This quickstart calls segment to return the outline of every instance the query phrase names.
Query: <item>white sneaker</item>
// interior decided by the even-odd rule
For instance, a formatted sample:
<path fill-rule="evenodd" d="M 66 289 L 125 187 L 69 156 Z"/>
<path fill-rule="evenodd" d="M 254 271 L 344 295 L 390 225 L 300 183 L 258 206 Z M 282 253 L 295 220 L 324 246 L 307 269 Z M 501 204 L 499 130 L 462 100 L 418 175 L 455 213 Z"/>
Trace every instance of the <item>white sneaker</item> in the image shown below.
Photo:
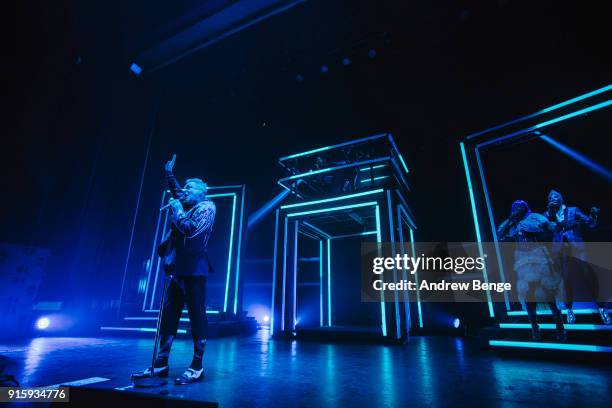
<path fill-rule="evenodd" d="M 162 367 L 155 367 L 154 370 L 154 376 L 157 377 L 168 377 L 169 373 L 169 366 L 166 366 Z M 139 379 L 151 377 L 151 369 L 149 366 L 148 368 L 141 372 L 136 373 L 132 374 L 131 378 L 134 379 Z"/>
<path fill-rule="evenodd" d="M 200 380 L 204 377 L 204 369 L 196 370 L 191 368 L 187 368 L 187 370 L 179 377 L 175 379 L 175 384 L 180 385 L 184 385 L 196 382 Z"/>
<path fill-rule="evenodd" d="M 610 317 L 606 308 L 599 308 L 600 318 L 601 316 L 602 321 L 605 325 L 609 325 L 612 324 L 612 320 Z"/>

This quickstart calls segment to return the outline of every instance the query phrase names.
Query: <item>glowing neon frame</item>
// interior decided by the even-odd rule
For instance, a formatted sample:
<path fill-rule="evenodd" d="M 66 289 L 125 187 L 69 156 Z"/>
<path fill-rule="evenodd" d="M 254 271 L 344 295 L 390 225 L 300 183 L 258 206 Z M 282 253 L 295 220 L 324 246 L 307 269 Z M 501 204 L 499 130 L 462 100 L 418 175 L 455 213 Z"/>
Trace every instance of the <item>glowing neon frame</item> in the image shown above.
<path fill-rule="evenodd" d="M 368 202 L 350 205 L 320 209 L 288 214 L 287 213 L 287 217 L 293 217 L 309 215 L 327 212 L 338 211 L 343 210 L 363 207 L 375 205 L 379 204 L 375 201 L 373 202 Z"/>
<path fill-rule="evenodd" d="M 378 165 L 370 167 L 365 167 L 360 169 L 360 171 L 367 171 L 374 170 L 380 168 L 386 167 L 386 164 L 380 164 L 382 165 Z"/>
<path fill-rule="evenodd" d="M 207 198 L 224 197 L 232 197 L 232 215 L 230 227 L 230 238 L 228 247 L 228 259 L 224 297 L 223 312 L 226 313 L 228 309 L 232 262 L 234 250 L 234 239 L 237 232 L 238 240 L 236 244 L 236 250 L 235 283 L 233 305 L 233 313 L 237 315 L 239 289 L 240 261 L 244 220 L 244 215 L 245 185 L 233 185 L 229 186 L 209 186 L 207 190 L 240 189 L 241 199 L 239 221 L 239 230 L 236 232 L 237 199 L 238 192 L 223 192 L 207 194 Z M 150 263 L 143 300 L 143 312 L 158 312 L 159 310 L 154 308 L 154 304 L 161 262 L 159 257 L 156 257 L 155 261 Z M 159 234 L 159 227 L 162 216 L 164 220 L 162 231 L 166 231 L 168 220 L 168 211 L 165 211 L 165 216 L 161 211 L 158 217 L 156 232 L 153 244 L 153 254 L 154 256 Z M 154 262 L 157 262 L 154 280 L 149 302 L 149 309 L 146 308 L 147 299 L 149 295 L 150 280 Z M 207 310 L 206 314 L 216 314 L 220 311 L 212 310 Z M 162 203 L 165 202 L 166 191 L 162 192 Z M 188 313 L 184 309 L 181 313 Z"/>
<path fill-rule="evenodd" d="M 332 236 L 305 221 L 299 221 L 308 227 L 321 234 L 326 239 L 327 265 L 327 320 L 328 326 L 332 326 L 331 273 L 331 240 L 351 236 L 371 235 L 375 233 L 377 237 L 377 242 L 381 242 L 380 208 L 377 201 L 369 201 L 369 202 L 298 212 L 286 214 L 284 218 L 283 266 L 281 308 L 281 331 L 285 332 L 286 288 L 287 244 L 288 222 L 290 218 L 335 211 L 373 206 L 375 211 L 377 230 L 373 231 L 368 231 L 361 233 L 338 236 Z M 297 269 L 296 262 L 297 258 L 296 253 L 297 241 L 294 245 L 294 263 L 293 296 L 293 329 L 295 325 L 296 301 Z M 320 200 L 307 203 L 298 203 L 312 205 L 327 202 L 384 192 L 380 189 L 348 196 L 338 197 L 324 201 Z M 381 330 L 383 337 L 387 337 L 386 311 L 384 299 L 381 291 Z M 277 263 L 274 261 L 273 270 L 272 304 L 271 309 L 273 316 L 276 292 Z M 281 207 L 277 211 L 276 219 L 274 260 L 278 256 L 278 227 Z M 323 240 L 320 240 L 320 280 L 322 281 L 323 268 L 322 264 Z M 323 297 L 321 284 L 320 293 L 320 324 L 323 325 L 322 306 Z M 271 334 L 275 334 L 273 320 L 271 320 Z M 297 237 L 298 225 L 295 225 L 295 237 Z M 288 208 L 300 207 L 292 205 Z"/>
<path fill-rule="evenodd" d="M 320 327 L 324 326 L 323 325 L 323 241 L 319 239 L 319 275 L 320 281 L 319 279 L 320 293 Z"/>
<path fill-rule="evenodd" d="M 225 290 L 223 311 L 227 313 L 227 307 L 229 291 L 229 286 L 231 266 L 231 257 L 233 246 L 233 239 L 235 223 L 236 209 L 236 193 L 229 193 L 223 194 L 212 195 L 218 197 L 222 195 L 228 195 L 233 197 L 232 206 L 232 215 L 230 231 L 230 235 L 228 259 L 228 263 L 226 277 L 226 285 Z"/>
<path fill-rule="evenodd" d="M 293 313 L 292 318 L 292 330 L 295 330 L 297 323 L 297 276 L 298 254 L 298 245 L 299 225 L 299 221 L 295 219 L 294 224 L 294 239 L 293 262 L 293 294 L 292 292 L 293 300 L 292 307 Z"/>
<path fill-rule="evenodd" d="M 387 205 L 388 209 L 389 229 L 392 255 L 394 258 L 396 254 L 395 241 L 392 207 L 391 194 L 390 190 L 386 190 Z M 401 325 L 399 309 L 399 296 L 397 292 L 398 291 L 394 291 L 395 306 L 396 338 L 401 338 Z M 397 282 L 397 269 L 393 267 L 393 276 L 394 282 Z"/>
<path fill-rule="evenodd" d="M 408 214 L 403 205 L 398 204 L 397 208 L 400 240 L 401 246 L 402 256 L 404 256 L 404 238 L 401 226 L 402 221 L 404 221 L 408 228 L 410 233 L 410 237 L 412 257 L 416 258 L 414 234 L 413 231 L 413 222 L 411 218 Z M 420 298 L 420 292 L 418 289 L 419 286 L 418 271 L 415 271 L 414 275 L 416 288 L 416 296 L 419 328 L 423 328 L 422 308 Z M 405 268 L 402 268 L 404 277 L 407 280 Z M 409 293 L 405 292 L 406 299 Z M 405 304 L 409 307 L 409 303 Z M 408 312 L 406 316 L 410 316 Z"/>
<path fill-rule="evenodd" d="M 375 190 L 356 193 L 343 196 L 284 205 L 277 209 L 274 248 L 273 282 L 272 291 L 272 314 L 275 315 L 274 308 L 277 301 L 277 281 L 279 249 L 278 235 L 282 232 L 284 236 L 283 247 L 283 274 L 278 283 L 283 285 L 279 305 L 282 309 L 279 314 L 282 321 L 279 325 L 282 332 L 286 332 L 285 327 L 286 318 L 287 250 L 288 220 L 311 215 L 373 206 L 376 220 L 376 231 L 363 231 L 358 233 L 333 236 L 325 232 L 304 220 L 295 221 L 295 238 L 299 232 L 299 224 L 309 228 L 307 236 L 316 239 L 317 234 L 321 237 L 319 241 L 320 307 L 320 325 L 324 324 L 323 311 L 323 239 L 327 240 L 327 315 L 328 325 L 332 326 L 331 279 L 331 241 L 335 239 L 372 235 L 376 234 L 377 243 L 382 241 L 380 210 L 380 201 L 371 201 L 325 208 L 318 208 L 302 211 L 288 213 L 284 215 L 285 223 L 284 234 L 279 227 L 280 210 L 285 210 L 302 207 L 324 204 L 386 192 L 389 209 L 390 239 L 394 242 L 394 226 L 393 213 L 391 207 L 390 191 L 381 188 Z M 390 133 L 384 133 L 335 145 L 318 148 L 280 158 L 278 163 L 285 167 L 290 167 L 283 161 L 295 159 L 317 153 L 374 139 L 387 138 L 391 145 L 390 149 L 385 151 L 386 156 L 322 169 L 312 170 L 282 178 L 277 183 L 286 190 L 293 191 L 283 183 L 291 181 L 295 187 L 296 181 L 312 176 L 347 168 L 357 168 L 359 172 L 370 171 L 388 166 L 388 162 L 393 166 L 399 184 L 409 189 L 403 176 L 402 167 L 406 174 L 409 170 L 403 157 Z M 293 310 L 293 320 L 292 329 L 295 329 L 297 270 L 297 243 L 294 243 Z M 381 330 L 383 337 L 387 337 L 386 306 L 384 300 L 384 295 L 381 291 Z M 396 338 L 401 338 L 401 322 L 399 307 L 398 295 L 396 294 L 395 302 L 396 320 Z M 370 183 L 390 177 L 389 175 L 381 175 L 360 181 Z M 271 319 L 271 334 L 274 334 L 274 323 Z M 419 316 L 421 316 L 420 299 L 418 303 Z M 397 271 L 394 271 L 394 279 L 397 279 Z M 411 225 L 411 239 L 414 239 Z M 378 252 L 383 249 L 378 244 Z M 419 321 L 422 327 L 422 316 Z"/>
<path fill-rule="evenodd" d="M 387 337 L 386 316 L 386 312 L 383 292 L 381 290 L 381 303 L 380 301 L 381 311 L 382 333 L 383 337 Z M 382 242 L 381 232 L 380 211 L 378 203 L 375 208 L 376 223 L 377 229 L 377 244 Z M 381 257 L 381 248 L 378 244 L 378 253 Z M 382 280 L 382 275 L 381 278 Z"/>
<path fill-rule="evenodd" d="M 331 296 L 331 240 L 327 238 L 327 269 L 328 275 L 327 279 L 328 287 L 327 291 L 328 309 L 328 326 L 332 327 L 332 319 Z"/>
<path fill-rule="evenodd" d="M 527 115 L 503 124 L 489 128 L 479 132 L 470 135 L 466 137 L 466 141 L 471 139 L 490 132 L 503 128 L 503 127 L 518 123 L 561 108 L 569 105 L 592 97 L 606 92 L 612 90 L 612 85 L 608 85 L 598 89 L 579 96 L 549 107 L 541 110 L 533 114 Z"/>
<path fill-rule="evenodd" d="M 234 315 L 238 314 L 237 308 L 238 304 L 240 268 L 241 251 L 242 243 L 243 228 L 244 212 L 245 202 L 244 204 L 245 196 L 245 185 L 242 186 L 241 203 L 239 233 L 237 253 L 236 260 L 236 270 L 235 285 L 234 304 L 233 309 Z"/>
<path fill-rule="evenodd" d="M 498 261 L 500 268 L 500 276 L 505 279 L 499 251 L 498 241 L 491 208 L 489 195 L 480 156 L 479 149 L 492 144 L 527 135 L 535 130 L 604 108 L 612 106 L 612 100 L 609 99 L 550 119 L 511 133 L 478 143 L 473 148 L 476 159 L 476 163 L 481 180 L 485 201 Z M 544 109 L 537 112 L 465 137 L 466 141 L 503 128 L 573 104 L 612 90 L 612 84 L 603 87 Z M 471 174 L 466 153 L 464 142 L 460 142 L 460 147 L 468 188 L 477 241 L 479 246 L 480 255 L 482 256 L 482 250 L 481 229 L 477 212 Z M 487 299 L 490 317 L 495 317 L 489 291 L 487 291 Z M 486 282 L 488 276 L 484 267 L 483 272 Z M 506 309 L 509 310 L 509 303 L 506 296 Z M 514 311 L 508 311 L 509 316 Z"/>
<path fill-rule="evenodd" d="M 582 324 L 565 324 L 564 328 L 569 330 L 592 331 L 605 331 L 612 330 L 612 325 Z M 532 328 L 531 324 L 527 323 L 500 323 L 499 326 L 502 329 L 530 329 Z M 556 324 L 552 323 L 540 323 L 539 325 L 540 329 L 551 330 L 556 329 Z"/>
<path fill-rule="evenodd" d="M 156 332 L 156 328 L 145 328 L 139 327 L 141 328 L 133 327 L 113 327 L 103 326 L 99 328 L 101 329 L 99 330 L 109 331 L 128 331 L 147 332 L 151 332 L 155 333 Z M 185 334 L 188 332 L 184 329 L 178 329 L 177 332 L 179 334 Z"/>
<path fill-rule="evenodd" d="M 361 183 L 368 182 L 373 182 L 379 180 L 385 179 L 389 177 L 388 175 L 384 175 L 382 176 L 378 176 L 373 178 L 360 180 Z"/>
<path fill-rule="evenodd" d="M 336 207 L 286 214 L 285 221 L 286 224 L 289 217 L 303 216 L 308 215 L 326 212 L 330 212 L 363 207 L 368 206 L 375 206 L 377 230 L 376 232 L 378 242 L 381 242 L 380 223 L 379 207 L 378 202 L 372 201 L 371 202 L 361 203 Z M 348 237 L 344 236 L 333 237 L 308 223 L 302 222 L 310 227 L 322 232 L 329 237 L 327 240 L 327 267 L 328 277 L 327 281 L 328 285 L 327 291 L 328 321 L 328 326 L 332 326 L 331 290 L 331 240 L 334 238 Z M 387 336 L 386 320 L 385 311 L 385 307 L 381 292 L 381 322 L 383 337 Z M 296 300 L 294 296 L 293 302 L 295 314 Z M 285 299 L 283 293 L 283 311 L 285 308 Z M 347 236 L 357 236 L 362 234 L 351 234 Z M 283 263 L 286 268 L 286 256 Z M 285 284 L 285 280 L 283 277 L 283 291 Z M 379 191 L 375 191 L 376 193 L 384 191 L 382 189 Z M 294 276 L 294 285 L 297 280 Z M 285 229 L 285 238 L 287 233 L 287 229 Z M 282 324 L 281 328 L 284 332 L 284 327 Z M 375 192 L 368 192 L 369 195 Z M 284 313 L 283 315 L 283 323 L 284 321 Z"/>
<path fill-rule="evenodd" d="M 595 309 L 573 309 L 573 313 L 577 315 L 597 314 L 600 312 Z M 523 310 L 508 311 L 505 313 L 509 316 L 527 316 L 527 312 Z M 552 312 L 549 310 L 537 310 L 536 313 L 538 315 L 552 315 Z M 562 310 L 561 313 L 563 314 L 567 314 L 567 310 Z"/>
<path fill-rule="evenodd" d="M 467 162 L 466 154 L 465 149 L 463 142 L 461 142 L 460 145 L 463 162 L 467 180 L 470 200 L 475 228 L 476 238 L 478 243 L 479 255 L 483 258 L 483 253 L 482 242 L 480 232 L 480 228 L 477 213 L 473 188 L 470 174 Z M 494 311 L 489 290 L 486 291 L 489 314 L 490 317 L 494 317 Z M 483 275 L 486 283 L 488 281 L 487 270 L 486 265 L 483 269 Z"/>
<path fill-rule="evenodd" d="M 385 161 L 389 161 L 391 157 L 383 157 L 375 159 L 369 160 L 342 165 L 311 171 L 304 173 L 297 174 L 278 180 L 277 183 L 282 187 L 290 191 L 291 189 L 283 183 L 287 181 L 292 181 L 311 176 L 323 173 L 325 173 L 342 169 L 357 167 L 373 163 L 379 163 Z"/>
<path fill-rule="evenodd" d="M 603 352 L 612 353 L 612 347 L 595 345 L 559 343 L 537 342 L 511 341 L 505 340 L 489 340 L 489 345 L 492 346 L 502 347 L 527 348 L 557 350 L 579 351 L 596 352 Z"/>
<path fill-rule="evenodd" d="M 274 327 L 275 305 L 276 283 L 277 263 L 276 261 L 278 253 L 278 235 L 279 221 L 280 209 L 277 208 L 275 218 L 275 235 L 274 239 L 273 262 L 273 272 L 272 291 L 272 295 L 270 319 L 270 335 L 272 336 L 274 333 Z"/>
<path fill-rule="evenodd" d="M 306 202 L 302 202 L 293 204 L 284 205 L 279 208 L 284 209 L 306 206 L 319 204 L 331 202 L 353 198 L 374 194 L 380 193 L 384 191 L 383 189 L 377 189 L 375 190 L 369 191 L 352 194 L 336 197 Z"/>

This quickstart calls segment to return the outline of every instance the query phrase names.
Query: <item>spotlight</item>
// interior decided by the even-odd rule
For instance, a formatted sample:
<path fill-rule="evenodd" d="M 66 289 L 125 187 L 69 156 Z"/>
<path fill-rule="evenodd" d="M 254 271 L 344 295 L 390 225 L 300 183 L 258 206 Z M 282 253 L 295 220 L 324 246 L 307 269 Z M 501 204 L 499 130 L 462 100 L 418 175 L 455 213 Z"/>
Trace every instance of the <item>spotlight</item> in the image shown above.
<path fill-rule="evenodd" d="M 40 317 L 36 322 L 36 328 L 39 330 L 44 330 L 48 328 L 50 324 L 50 322 L 49 318 L 45 317 Z"/>
<path fill-rule="evenodd" d="M 454 318 L 453 323 L 453 327 L 456 329 L 460 327 L 461 322 L 459 318 Z"/>
<path fill-rule="evenodd" d="M 326 73 L 330 70 L 329 69 L 327 66 L 323 65 L 322 67 L 321 65 L 320 72 L 322 73 Z"/>
<path fill-rule="evenodd" d="M 141 74 L 142 70 L 142 69 L 138 64 L 134 63 L 132 63 L 130 67 L 130 70 L 137 76 Z"/>
<path fill-rule="evenodd" d="M 351 60 L 347 57 L 346 57 L 342 59 L 342 64 L 345 66 L 347 66 L 351 64 Z"/>
<path fill-rule="evenodd" d="M 272 211 L 290 192 L 291 191 L 283 189 L 282 191 L 268 202 L 261 207 L 250 215 L 248 219 L 248 225 L 247 227 L 249 230 L 257 224 L 261 219 Z"/>
<path fill-rule="evenodd" d="M 266 323 L 268 323 L 270 319 L 268 315 L 266 315 L 263 317 L 263 321 Z"/>
<path fill-rule="evenodd" d="M 368 57 L 373 58 L 377 55 L 376 50 L 372 49 L 371 48 L 368 52 Z"/>
<path fill-rule="evenodd" d="M 534 131 L 535 134 L 539 135 L 540 139 L 550 144 L 564 154 L 570 157 L 589 169 L 594 172 L 605 178 L 608 182 L 612 181 L 612 171 L 606 167 L 592 160 L 579 152 L 572 149 L 565 145 L 538 131 Z"/>

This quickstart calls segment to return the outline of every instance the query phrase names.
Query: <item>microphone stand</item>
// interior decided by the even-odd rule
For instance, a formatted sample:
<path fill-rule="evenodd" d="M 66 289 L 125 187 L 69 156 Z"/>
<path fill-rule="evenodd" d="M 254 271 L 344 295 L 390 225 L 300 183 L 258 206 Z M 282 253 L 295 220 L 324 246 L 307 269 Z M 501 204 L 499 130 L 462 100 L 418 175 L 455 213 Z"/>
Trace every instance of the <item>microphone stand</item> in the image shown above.
<path fill-rule="evenodd" d="M 156 330 L 155 340 L 150 371 L 151 375 L 148 377 L 133 380 L 134 386 L 141 388 L 151 388 L 166 385 L 168 382 L 167 378 L 163 377 L 156 377 L 154 374 L 154 367 L 157 357 L 159 340 L 161 328 L 161 323 L 163 314 L 163 310 L 165 302 L 166 292 L 169 280 L 172 279 L 172 274 L 164 278 L 164 284 L 158 316 Z"/>
<path fill-rule="evenodd" d="M 154 347 L 153 351 L 151 367 L 150 368 L 150 377 L 146 377 L 139 379 L 134 379 L 133 383 L 135 387 L 150 388 L 162 386 L 168 383 L 168 380 L 164 377 L 156 377 L 154 371 L 154 367 L 157 357 L 161 327 L 161 323 L 163 314 L 163 309 L 165 302 L 168 281 L 172 279 L 172 275 L 164 276 L 164 284 L 158 316 L 157 323 Z M 160 212 L 166 210 L 170 205 L 169 203 L 160 208 Z M 175 195 L 169 190 L 165 190 L 173 196 Z M 185 189 L 176 189 L 182 193 Z"/>

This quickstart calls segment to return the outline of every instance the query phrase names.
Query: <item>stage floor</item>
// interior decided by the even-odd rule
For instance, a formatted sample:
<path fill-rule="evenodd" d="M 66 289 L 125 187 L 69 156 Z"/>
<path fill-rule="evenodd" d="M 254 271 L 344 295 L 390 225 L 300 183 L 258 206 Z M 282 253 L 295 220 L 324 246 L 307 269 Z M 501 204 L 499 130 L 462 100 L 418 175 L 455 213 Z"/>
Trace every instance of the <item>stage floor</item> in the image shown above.
<path fill-rule="evenodd" d="M 260 330 L 256 335 L 239 338 L 222 338 L 210 340 L 205 355 L 206 378 L 203 382 L 187 386 L 170 385 L 145 392 L 158 392 L 162 390 L 173 396 L 193 400 L 218 401 L 221 407 L 249 406 L 255 407 L 318 406 L 354 407 L 403 406 L 515 406 L 527 404 L 537 406 L 609 406 L 612 387 L 612 369 L 605 366 L 591 366 L 549 361 L 534 361 L 509 357 L 481 351 L 476 341 L 447 337 L 414 337 L 404 346 L 388 346 L 353 344 L 328 344 L 305 341 L 268 341 L 267 330 Z M 6 366 L 5 374 L 13 374 L 23 386 L 44 386 L 95 377 L 111 379 L 95 385 L 106 388 L 123 388 L 130 393 L 130 373 L 143 368 L 150 362 L 152 339 L 122 338 L 49 338 L 36 339 L 16 344 L 0 344 L 0 365 Z M 171 358 L 171 380 L 182 372 L 191 359 L 192 343 L 187 339 L 179 339 L 175 344 Z"/>

